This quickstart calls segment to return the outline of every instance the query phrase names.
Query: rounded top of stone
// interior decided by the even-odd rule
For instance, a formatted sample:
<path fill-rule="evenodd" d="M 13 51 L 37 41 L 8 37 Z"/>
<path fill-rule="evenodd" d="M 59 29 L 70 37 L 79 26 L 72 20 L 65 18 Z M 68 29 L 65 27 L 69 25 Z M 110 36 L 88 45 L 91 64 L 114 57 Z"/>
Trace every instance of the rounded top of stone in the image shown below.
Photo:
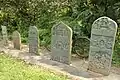
<path fill-rule="evenodd" d="M 6 26 L 2 25 L 1 26 L 2 28 L 6 28 Z"/>
<path fill-rule="evenodd" d="M 35 26 L 30 26 L 30 28 L 38 28 Z"/>
<path fill-rule="evenodd" d="M 111 21 L 116 22 L 110 18 L 106 16 L 102 16 L 104 17 L 100 17 L 93 22 L 100 20 L 101 19 L 107 19 Z"/>
<path fill-rule="evenodd" d="M 72 33 L 72 30 L 69 26 L 64 23 L 65 22 L 60 21 L 59 23 L 54 25 L 52 28 L 52 30 L 56 27 L 61 27 L 62 26 L 64 28 L 69 29 Z"/>
<path fill-rule="evenodd" d="M 95 20 L 92 25 L 93 28 L 98 27 L 100 28 L 100 26 L 105 27 L 106 26 L 112 29 L 112 30 L 115 29 L 116 31 L 117 27 L 117 23 L 113 20 L 108 17 L 104 16 L 102 17 L 101 17 Z M 96 26 L 96 24 L 97 24 L 97 25 Z"/>
<path fill-rule="evenodd" d="M 16 29 L 14 32 L 19 33 Z"/>
<path fill-rule="evenodd" d="M 17 30 L 13 32 L 13 35 L 20 35 L 20 34 Z"/>
<path fill-rule="evenodd" d="M 31 31 L 35 30 L 33 31 L 38 32 L 38 30 L 36 26 L 31 26 L 30 25 L 29 30 L 33 30 Z"/>

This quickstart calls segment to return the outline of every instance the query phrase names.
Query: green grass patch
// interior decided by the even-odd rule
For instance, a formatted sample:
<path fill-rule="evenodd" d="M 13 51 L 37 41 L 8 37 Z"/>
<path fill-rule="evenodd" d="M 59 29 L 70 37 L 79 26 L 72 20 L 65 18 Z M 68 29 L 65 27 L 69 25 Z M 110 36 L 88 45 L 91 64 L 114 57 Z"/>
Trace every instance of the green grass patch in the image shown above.
<path fill-rule="evenodd" d="M 67 77 L 65 76 L 60 75 L 56 75 L 56 74 L 49 71 L 40 67 L 34 65 L 30 65 L 24 64 L 26 63 L 22 61 L 14 58 L 9 57 L 11 56 L 5 56 L 7 55 L 0 54 L 0 80 L 67 80 Z"/>

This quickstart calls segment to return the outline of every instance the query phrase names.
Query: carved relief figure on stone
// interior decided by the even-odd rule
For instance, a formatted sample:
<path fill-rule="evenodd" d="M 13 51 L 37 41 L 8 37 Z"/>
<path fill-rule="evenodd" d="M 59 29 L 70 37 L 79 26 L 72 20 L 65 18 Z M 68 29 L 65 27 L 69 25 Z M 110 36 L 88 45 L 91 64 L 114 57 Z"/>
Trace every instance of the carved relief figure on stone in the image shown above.
<path fill-rule="evenodd" d="M 111 19 L 107 17 L 101 17 L 96 20 L 94 22 L 92 26 L 91 35 L 90 49 L 89 54 L 89 61 L 88 70 L 89 70 L 100 73 L 105 75 L 109 75 L 110 71 L 111 63 L 112 59 L 112 55 L 115 42 L 115 38 L 117 30 L 117 26 L 116 22 Z"/>

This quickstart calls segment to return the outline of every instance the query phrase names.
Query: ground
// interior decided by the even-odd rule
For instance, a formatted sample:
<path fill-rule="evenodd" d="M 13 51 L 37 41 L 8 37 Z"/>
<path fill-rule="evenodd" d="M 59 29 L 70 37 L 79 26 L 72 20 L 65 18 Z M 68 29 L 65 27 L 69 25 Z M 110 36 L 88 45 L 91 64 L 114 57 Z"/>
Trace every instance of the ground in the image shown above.
<path fill-rule="evenodd" d="M 12 58 L 2 54 L 0 54 L 0 80 L 65 80 L 67 79 L 66 76 L 60 76 L 59 74 L 59 76 L 54 73 L 50 72 L 50 71 L 42 69 L 41 67 L 29 65 L 25 64 L 25 62 Z"/>
<path fill-rule="evenodd" d="M 22 45 L 22 49 L 20 50 L 13 49 L 15 48 L 13 46 L 10 42 L 9 46 L 3 47 L 4 46 L 0 47 L 0 51 L 7 55 L 11 55 L 13 57 L 21 59 L 25 61 L 26 63 L 40 66 L 46 68 L 44 69 L 49 69 L 51 71 L 57 73 L 55 74 L 59 74 L 66 75 L 69 79 L 76 80 L 120 80 L 120 68 L 113 67 L 112 66 L 111 71 L 109 76 L 105 76 L 101 74 L 95 73 L 87 70 L 88 64 L 88 60 L 86 59 L 81 59 L 75 55 L 72 55 L 72 63 L 71 65 L 67 65 L 62 63 L 60 63 L 56 61 L 50 60 L 50 53 L 52 52 L 45 50 L 47 49 L 41 48 L 39 50 L 39 55 L 34 55 L 29 53 L 29 49 L 27 45 Z"/>

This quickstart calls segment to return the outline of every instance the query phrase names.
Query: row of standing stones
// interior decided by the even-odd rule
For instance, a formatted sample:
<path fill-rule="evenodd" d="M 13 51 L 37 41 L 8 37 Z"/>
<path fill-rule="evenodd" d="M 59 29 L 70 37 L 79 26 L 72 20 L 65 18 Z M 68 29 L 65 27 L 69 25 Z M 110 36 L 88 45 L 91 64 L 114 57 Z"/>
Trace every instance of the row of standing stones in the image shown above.
<path fill-rule="evenodd" d="M 112 59 L 112 55 L 115 42 L 115 38 L 117 30 L 117 23 L 111 19 L 107 17 L 101 17 L 99 18 L 93 22 L 92 28 L 91 31 L 90 45 L 89 56 L 89 61 L 88 70 L 95 72 L 100 73 L 104 75 L 109 75 L 110 73 L 111 63 Z M 51 32 L 52 36 L 51 41 L 51 60 L 52 60 L 67 64 L 71 64 L 71 57 L 72 39 L 72 29 L 68 26 L 62 22 L 59 23 L 53 27 L 52 26 Z M 29 29 L 29 53 L 38 54 L 39 42 L 39 35 L 37 27 L 33 26 L 30 26 Z M 14 31 L 16 32 L 13 32 L 13 40 L 14 48 L 19 49 L 20 51 L 21 47 L 21 42 L 20 33 L 18 31 Z M 4 44 L 7 45 L 7 31 L 6 26 L 1 26 L 2 28 L 2 32 L 3 36 Z"/>

